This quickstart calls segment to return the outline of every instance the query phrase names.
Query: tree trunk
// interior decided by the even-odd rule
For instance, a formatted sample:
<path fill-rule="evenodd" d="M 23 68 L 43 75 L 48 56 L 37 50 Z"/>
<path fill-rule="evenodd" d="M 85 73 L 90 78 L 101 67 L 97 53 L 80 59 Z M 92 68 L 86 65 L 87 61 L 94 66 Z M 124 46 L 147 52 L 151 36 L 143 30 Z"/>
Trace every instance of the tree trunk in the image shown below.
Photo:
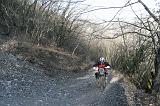
<path fill-rule="evenodd" d="M 160 48 L 158 48 L 155 58 L 155 77 L 153 78 L 156 78 L 157 77 L 159 72 L 160 72 Z"/>

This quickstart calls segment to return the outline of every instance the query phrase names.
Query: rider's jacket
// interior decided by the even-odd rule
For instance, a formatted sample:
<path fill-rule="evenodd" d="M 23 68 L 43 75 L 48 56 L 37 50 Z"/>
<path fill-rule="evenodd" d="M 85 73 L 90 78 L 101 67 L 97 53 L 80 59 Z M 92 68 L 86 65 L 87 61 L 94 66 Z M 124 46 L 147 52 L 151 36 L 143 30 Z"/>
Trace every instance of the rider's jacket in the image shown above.
<path fill-rule="evenodd" d="M 93 65 L 93 67 L 104 68 L 105 70 L 106 72 L 107 70 L 105 68 L 106 67 L 111 65 L 107 62 L 105 62 L 101 63 L 103 62 L 97 62 L 97 63 Z"/>
<path fill-rule="evenodd" d="M 94 67 L 96 67 L 103 68 L 111 65 L 107 62 L 101 63 L 103 62 L 97 62 L 97 63 L 92 66 Z"/>

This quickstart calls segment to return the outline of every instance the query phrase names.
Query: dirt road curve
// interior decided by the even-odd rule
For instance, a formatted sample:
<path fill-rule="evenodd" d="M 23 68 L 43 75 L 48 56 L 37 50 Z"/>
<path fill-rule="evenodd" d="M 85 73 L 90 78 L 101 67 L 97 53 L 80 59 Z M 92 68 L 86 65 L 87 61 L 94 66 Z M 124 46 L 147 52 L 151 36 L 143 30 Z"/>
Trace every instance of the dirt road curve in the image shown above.
<path fill-rule="evenodd" d="M 57 74 L 53 77 L 49 77 L 44 74 L 44 70 L 37 68 L 34 66 L 26 62 L 16 59 L 14 56 L 0 53 L 0 106 L 128 106 L 127 98 L 125 94 L 125 91 L 121 83 L 112 80 L 110 84 L 107 85 L 106 89 L 102 92 L 96 87 L 95 80 L 92 72 L 91 71 L 84 73 L 70 73 L 72 72 Z"/>

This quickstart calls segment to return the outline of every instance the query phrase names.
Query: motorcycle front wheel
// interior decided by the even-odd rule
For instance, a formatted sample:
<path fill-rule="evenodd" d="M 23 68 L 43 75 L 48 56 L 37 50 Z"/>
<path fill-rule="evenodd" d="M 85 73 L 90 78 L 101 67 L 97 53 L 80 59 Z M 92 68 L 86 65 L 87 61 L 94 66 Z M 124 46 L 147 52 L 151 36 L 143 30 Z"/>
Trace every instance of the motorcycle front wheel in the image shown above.
<path fill-rule="evenodd" d="M 98 80 L 97 81 L 97 86 L 102 90 L 104 90 L 106 86 L 106 80 L 105 76 L 100 76 Z"/>

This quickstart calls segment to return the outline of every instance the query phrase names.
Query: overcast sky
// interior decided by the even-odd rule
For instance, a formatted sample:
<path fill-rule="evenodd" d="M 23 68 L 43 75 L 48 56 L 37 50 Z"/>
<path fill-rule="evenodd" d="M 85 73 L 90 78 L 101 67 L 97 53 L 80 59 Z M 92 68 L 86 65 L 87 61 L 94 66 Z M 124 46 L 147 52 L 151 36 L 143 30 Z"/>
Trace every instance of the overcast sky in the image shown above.
<path fill-rule="evenodd" d="M 102 20 L 111 20 L 120 9 L 119 8 L 117 9 L 106 9 L 105 11 L 105 9 L 93 11 L 89 13 L 84 14 L 83 17 L 84 18 L 94 21 L 99 22 Z M 90 8 L 88 9 L 92 9 L 100 7 L 117 7 L 124 6 L 127 2 L 129 0 L 87 0 L 81 4 L 84 5 L 81 7 L 85 6 L 90 5 Z M 130 5 L 129 7 L 125 8 L 120 11 L 116 17 L 124 18 L 129 20 L 133 18 L 134 16 L 135 18 L 135 16 L 131 10 L 131 9 Z M 134 10 L 138 15 L 142 14 L 143 16 L 148 15 L 145 11 L 141 4 L 135 4 L 132 6 Z M 152 10 L 157 7 L 158 7 L 156 3 L 159 2 L 160 4 L 160 0 L 141 0 Z M 136 0 L 131 0 L 131 2 L 134 2 L 138 0 Z"/>

